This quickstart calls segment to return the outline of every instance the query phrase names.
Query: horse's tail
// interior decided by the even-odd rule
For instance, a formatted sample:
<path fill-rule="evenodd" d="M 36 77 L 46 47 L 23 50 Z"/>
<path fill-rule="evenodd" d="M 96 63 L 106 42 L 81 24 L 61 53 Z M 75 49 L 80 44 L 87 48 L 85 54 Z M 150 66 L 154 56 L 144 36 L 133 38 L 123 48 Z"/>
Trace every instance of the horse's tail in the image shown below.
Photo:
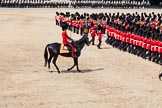
<path fill-rule="evenodd" d="M 48 51 L 47 53 L 48 44 L 45 48 L 44 52 L 44 56 L 45 62 L 44 67 L 46 67 L 48 59 Z"/>

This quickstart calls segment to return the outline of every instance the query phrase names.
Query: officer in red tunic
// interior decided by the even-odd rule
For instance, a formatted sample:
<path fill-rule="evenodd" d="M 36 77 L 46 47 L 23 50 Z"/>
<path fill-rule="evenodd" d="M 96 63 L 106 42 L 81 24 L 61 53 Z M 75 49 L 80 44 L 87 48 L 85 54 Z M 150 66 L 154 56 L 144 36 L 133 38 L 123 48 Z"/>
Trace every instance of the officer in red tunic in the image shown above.
<path fill-rule="evenodd" d="M 68 36 L 66 30 L 67 32 L 68 26 L 69 25 L 65 22 L 63 22 L 62 25 L 62 32 L 63 30 L 62 35 L 63 43 L 66 47 L 67 46 L 71 48 L 72 57 L 75 57 L 74 54 L 75 47 L 68 41 L 70 40 L 74 40 L 72 39 Z"/>

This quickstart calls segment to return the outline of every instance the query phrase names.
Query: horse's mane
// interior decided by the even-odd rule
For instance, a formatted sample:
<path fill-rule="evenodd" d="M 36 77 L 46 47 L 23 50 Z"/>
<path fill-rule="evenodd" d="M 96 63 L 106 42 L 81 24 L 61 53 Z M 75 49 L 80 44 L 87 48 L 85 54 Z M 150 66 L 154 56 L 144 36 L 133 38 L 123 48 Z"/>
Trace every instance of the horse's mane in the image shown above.
<path fill-rule="evenodd" d="M 76 41 L 78 44 L 83 43 L 87 37 L 87 35 L 85 34 L 77 41 L 79 42 Z"/>

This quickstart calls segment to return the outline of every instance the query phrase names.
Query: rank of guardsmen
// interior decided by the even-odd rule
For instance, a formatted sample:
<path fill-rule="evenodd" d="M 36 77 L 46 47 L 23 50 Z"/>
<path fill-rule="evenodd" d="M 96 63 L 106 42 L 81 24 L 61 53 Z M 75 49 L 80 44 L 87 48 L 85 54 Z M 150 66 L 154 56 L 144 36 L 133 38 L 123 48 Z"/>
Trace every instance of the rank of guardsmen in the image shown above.
<path fill-rule="evenodd" d="M 108 36 L 106 40 L 104 40 L 107 44 L 122 51 L 124 51 L 130 53 L 157 63 L 162 65 L 162 14 L 158 13 L 156 14 L 153 12 L 148 14 L 146 13 L 142 13 L 140 14 L 136 12 L 131 14 L 129 13 L 123 14 L 125 13 L 98 13 L 100 14 L 94 13 L 91 14 L 87 13 L 79 14 L 78 12 L 74 13 L 75 14 L 69 12 L 63 13 L 56 12 L 55 21 L 56 21 L 56 25 L 61 26 L 62 22 L 67 22 L 69 26 L 68 25 L 68 29 L 72 32 L 82 35 L 83 33 L 83 27 L 84 23 L 88 23 L 89 29 L 89 34 L 91 37 L 90 43 L 93 45 L 97 44 L 98 49 L 102 48 L 101 44 L 102 42 L 102 36 L 104 35 Z M 95 38 L 97 38 L 97 43 L 95 43 Z"/>
<path fill-rule="evenodd" d="M 149 0 L 0 0 L 0 7 L 18 8 L 67 8 L 71 7 L 76 8 L 149 8 L 150 6 Z M 162 7 L 162 3 L 160 3 L 159 6 Z"/>

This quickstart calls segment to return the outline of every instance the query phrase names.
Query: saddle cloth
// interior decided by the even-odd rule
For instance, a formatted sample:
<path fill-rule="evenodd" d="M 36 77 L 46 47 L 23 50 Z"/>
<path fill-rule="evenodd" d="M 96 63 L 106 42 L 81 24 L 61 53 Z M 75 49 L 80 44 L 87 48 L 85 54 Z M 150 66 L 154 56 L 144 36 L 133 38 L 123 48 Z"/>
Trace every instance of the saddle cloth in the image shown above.
<path fill-rule="evenodd" d="M 64 44 L 61 44 L 60 53 L 70 53 L 70 51 L 69 51 L 67 46 L 64 46 Z M 76 47 L 74 51 L 75 53 L 76 51 Z"/>

